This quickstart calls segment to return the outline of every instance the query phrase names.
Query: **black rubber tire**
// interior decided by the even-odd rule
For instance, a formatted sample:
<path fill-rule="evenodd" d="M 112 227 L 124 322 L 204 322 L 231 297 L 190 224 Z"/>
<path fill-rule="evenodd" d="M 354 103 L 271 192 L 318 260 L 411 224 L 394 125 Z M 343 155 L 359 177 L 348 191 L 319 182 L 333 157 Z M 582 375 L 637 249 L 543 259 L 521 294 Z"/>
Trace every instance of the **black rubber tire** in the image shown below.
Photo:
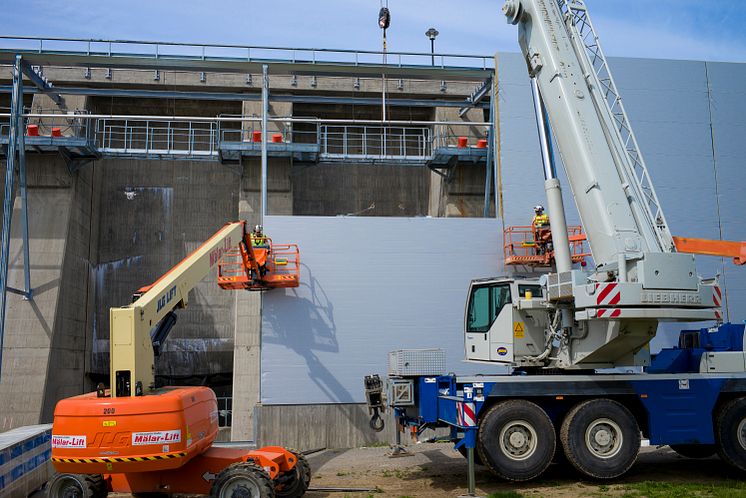
<path fill-rule="evenodd" d="M 718 453 L 721 459 L 731 466 L 742 472 L 746 471 L 746 398 L 737 398 L 727 402 L 718 410 L 715 423 L 715 436 Z"/>
<path fill-rule="evenodd" d="M 679 445 L 670 445 L 671 449 L 681 456 L 686 458 L 697 459 L 709 458 L 717 453 L 717 449 L 716 445 L 710 444 L 681 444 Z"/>
<path fill-rule="evenodd" d="M 275 488 L 275 496 L 278 498 L 299 498 L 304 496 L 310 484 L 311 478 L 311 471 L 310 466 L 306 458 L 300 451 L 288 447 L 287 450 L 294 454 L 297 459 L 297 463 L 293 469 L 291 475 L 286 477 L 281 484 L 276 481 Z"/>
<path fill-rule="evenodd" d="M 477 465 L 484 466 L 484 464 L 479 455 L 479 451 L 475 447 L 474 454 L 474 463 Z M 457 451 L 464 457 L 464 458 L 468 460 L 467 448 L 464 446 L 460 446 Z"/>
<path fill-rule="evenodd" d="M 247 491 L 246 496 L 253 498 L 275 498 L 274 485 L 268 474 L 259 466 L 251 462 L 237 462 L 227 467 L 218 474 L 210 489 L 210 498 L 232 498 L 230 487 L 239 488 L 243 491 Z"/>
<path fill-rule="evenodd" d="M 77 488 L 80 498 L 105 498 L 108 494 L 107 487 L 102 475 L 98 474 L 79 474 L 55 473 L 47 483 L 46 488 L 46 496 L 49 498 L 64 498 L 64 489 L 70 486 Z"/>
<path fill-rule="evenodd" d="M 579 403 L 568 412 L 561 426 L 560 437 L 566 458 L 576 470 L 588 477 L 596 479 L 613 479 L 626 473 L 636 460 L 640 447 L 641 438 L 639 426 L 633 414 L 620 403 L 609 399 L 594 399 Z M 612 446 L 607 449 L 602 446 L 595 450 L 588 446 L 593 446 L 589 432 L 595 428 L 605 429 L 605 432 L 595 431 L 600 436 L 612 434 L 609 442 Z"/>
<path fill-rule="evenodd" d="M 534 403 L 524 400 L 507 400 L 495 405 L 482 417 L 477 434 L 478 441 L 476 446 L 481 460 L 495 475 L 510 481 L 525 481 L 536 478 L 545 471 L 550 464 L 555 451 L 556 443 L 555 430 L 550 419 L 544 410 Z"/>

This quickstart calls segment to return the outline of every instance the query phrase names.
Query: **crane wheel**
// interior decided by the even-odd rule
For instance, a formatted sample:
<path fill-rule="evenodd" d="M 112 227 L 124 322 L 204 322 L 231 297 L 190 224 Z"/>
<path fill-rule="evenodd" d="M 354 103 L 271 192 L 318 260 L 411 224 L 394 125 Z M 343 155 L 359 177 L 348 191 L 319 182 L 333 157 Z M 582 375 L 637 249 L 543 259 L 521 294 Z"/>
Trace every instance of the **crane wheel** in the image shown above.
<path fill-rule="evenodd" d="M 51 479 L 47 482 L 46 489 L 46 496 L 49 498 L 105 498 L 108 494 L 108 490 L 102 475 L 98 474 L 81 474 L 55 473 Z"/>
<path fill-rule="evenodd" d="M 543 409 L 534 403 L 526 400 L 508 400 L 491 407 L 480 422 L 476 447 L 482 462 L 497 476 L 512 481 L 526 481 L 537 477 L 545 471 L 552 461 L 556 445 L 556 435 L 551 420 Z"/>
<path fill-rule="evenodd" d="M 566 415 L 560 430 L 560 438 L 566 458 L 581 474 L 596 479 L 612 479 L 624 474 L 635 462 L 639 452 L 641 439 L 640 432 L 636 419 L 628 409 L 616 401 L 608 399 L 592 399 L 578 404 Z"/>
<path fill-rule="evenodd" d="M 684 458 L 699 459 L 708 458 L 716 454 L 717 450 L 717 446 L 710 444 L 682 444 L 678 445 L 670 445 L 671 449 L 681 456 L 686 457 Z"/>
<path fill-rule="evenodd" d="M 717 447 L 717 451 L 722 460 L 723 460 L 731 466 L 741 471 L 746 471 L 746 398 L 738 398 L 725 403 L 717 412 L 715 424 L 715 432 Z"/>
<path fill-rule="evenodd" d="M 297 462 L 292 471 L 282 476 L 275 480 L 275 496 L 278 498 L 299 498 L 304 496 L 310 484 L 311 478 L 311 471 L 310 466 L 305 456 L 299 451 L 295 449 L 287 448 L 287 450 L 295 455 Z"/>
<path fill-rule="evenodd" d="M 268 474 L 260 467 L 252 462 L 237 462 L 227 467 L 218 474 L 210 490 L 210 498 L 275 498 L 275 492 L 273 483 Z"/>

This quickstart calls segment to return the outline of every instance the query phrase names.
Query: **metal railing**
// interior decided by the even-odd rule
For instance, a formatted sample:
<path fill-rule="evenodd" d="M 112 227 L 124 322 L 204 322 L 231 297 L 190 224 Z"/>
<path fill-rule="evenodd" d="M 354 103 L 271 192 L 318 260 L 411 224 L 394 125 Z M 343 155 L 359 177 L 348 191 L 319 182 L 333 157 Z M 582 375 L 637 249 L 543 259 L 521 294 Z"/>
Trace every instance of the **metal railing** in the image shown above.
<path fill-rule="evenodd" d="M 53 127 L 60 128 L 64 138 L 85 137 L 91 148 L 104 155 L 187 158 L 217 160 L 225 149 L 233 150 L 256 149 L 261 143 L 261 125 L 255 117 L 228 116 L 209 117 L 189 116 L 170 116 L 120 115 L 30 113 L 26 115 L 28 124 L 37 124 L 40 136 L 49 136 Z M 283 144 L 284 154 L 295 149 L 309 151 L 308 145 L 313 145 L 321 160 L 388 161 L 422 162 L 432 159 L 435 149 L 456 147 L 460 136 L 468 137 L 468 147 L 481 147 L 479 140 L 488 136 L 490 123 L 478 123 L 414 121 L 394 121 L 387 123 L 374 120 L 348 120 L 289 117 L 272 117 L 267 138 L 271 149 Z M 0 121 L 0 136 L 8 136 L 9 123 Z"/>
<path fill-rule="evenodd" d="M 424 52 L 386 52 L 363 50 L 260 46 L 225 44 L 197 44 L 174 42 L 92 39 L 52 37 L 0 36 L 0 51 L 23 51 L 41 54 L 63 54 L 108 57 L 133 57 L 159 59 L 202 61 L 270 61 L 319 64 L 380 65 L 395 67 L 421 67 L 494 69 L 494 56 L 459 54 L 432 54 Z"/>
<path fill-rule="evenodd" d="M 372 160 L 377 159 L 400 160 L 424 160 L 432 156 L 432 136 L 431 129 L 426 127 L 400 127 L 345 125 L 322 125 L 320 127 L 320 157 L 327 159 L 357 159 Z"/>
<path fill-rule="evenodd" d="M 27 137 L 53 137 L 53 130 L 59 130 L 60 138 L 83 138 L 89 141 L 93 141 L 95 133 L 95 124 L 89 118 L 89 112 L 82 110 L 77 110 L 69 112 L 55 111 L 46 112 L 44 117 L 30 117 L 23 119 Z M 0 123 L 0 136 L 9 136 L 10 130 L 10 121 L 3 119 Z"/>
<path fill-rule="evenodd" d="M 319 144 L 319 127 L 316 118 L 306 118 L 308 121 L 299 121 L 304 118 L 289 117 L 285 120 L 278 118 L 272 119 L 268 133 L 268 142 L 273 142 L 279 136 L 281 143 L 290 143 Z M 227 122 L 218 121 L 220 143 L 254 142 L 261 143 L 261 121 Z M 241 116 L 224 114 L 219 118 L 236 118 Z"/>
<path fill-rule="evenodd" d="M 114 119 L 102 118 L 97 120 L 96 129 L 96 144 L 99 151 L 108 154 L 132 154 L 155 155 L 188 156 L 217 156 L 218 146 L 218 122 L 169 121 Z"/>

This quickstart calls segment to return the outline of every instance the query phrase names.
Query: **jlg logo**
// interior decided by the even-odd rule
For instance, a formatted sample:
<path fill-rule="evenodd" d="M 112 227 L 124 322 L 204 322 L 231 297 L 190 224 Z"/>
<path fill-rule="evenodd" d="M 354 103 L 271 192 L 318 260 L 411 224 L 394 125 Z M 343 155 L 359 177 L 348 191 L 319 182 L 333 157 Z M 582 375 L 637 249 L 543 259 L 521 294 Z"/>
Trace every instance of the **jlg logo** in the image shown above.
<path fill-rule="evenodd" d="M 91 444 L 92 447 L 104 448 L 119 447 L 119 448 L 128 446 L 130 436 L 130 432 L 120 432 L 116 433 L 106 432 L 98 432 L 95 436 Z"/>
<path fill-rule="evenodd" d="M 157 306 L 157 312 L 164 308 L 176 295 L 177 290 L 175 284 L 170 290 L 165 293 L 158 299 Z"/>

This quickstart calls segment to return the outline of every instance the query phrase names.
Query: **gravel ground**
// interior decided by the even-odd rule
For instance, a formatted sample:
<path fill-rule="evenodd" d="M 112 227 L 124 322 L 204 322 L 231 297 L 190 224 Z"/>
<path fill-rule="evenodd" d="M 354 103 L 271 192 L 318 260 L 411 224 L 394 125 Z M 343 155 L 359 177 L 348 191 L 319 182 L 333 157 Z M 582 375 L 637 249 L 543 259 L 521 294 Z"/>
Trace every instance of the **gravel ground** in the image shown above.
<path fill-rule="evenodd" d="M 414 455 L 406 457 L 389 458 L 390 448 L 365 448 L 335 451 L 331 450 L 309 456 L 313 474 L 311 488 L 330 487 L 369 488 L 378 490 L 371 495 L 375 498 L 425 497 L 430 498 L 455 497 L 466 493 L 466 460 L 448 444 L 420 444 L 407 447 Z M 622 496 L 630 483 L 646 481 L 720 484 L 734 478 L 717 457 L 701 460 L 684 459 L 667 447 L 659 448 L 643 448 L 636 464 L 624 478 L 611 483 L 602 483 L 584 480 L 567 464 L 553 464 L 540 479 L 528 483 L 514 484 L 501 481 L 484 468 L 477 466 L 476 479 L 477 493 L 482 496 L 497 492 L 515 491 L 525 496 L 550 498 L 588 496 Z M 309 491 L 306 496 L 310 498 L 334 497 L 367 498 L 371 493 Z"/>
<path fill-rule="evenodd" d="M 328 450 L 308 456 L 312 471 L 311 489 L 305 498 L 450 498 L 466 494 L 466 460 L 448 443 L 408 445 L 411 456 L 392 458 L 388 447 L 361 448 L 346 450 Z M 700 460 L 685 459 L 666 447 L 658 448 L 644 447 L 636 463 L 624 478 L 608 483 L 595 482 L 581 478 L 567 463 L 553 464 L 538 480 L 518 484 L 505 482 L 495 477 L 483 467 L 476 466 L 477 495 L 482 496 L 501 492 L 510 497 L 510 492 L 516 492 L 525 497 L 569 498 L 580 497 L 621 497 L 629 492 L 629 486 L 645 482 L 730 487 L 744 476 L 734 475 L 724 463 L 716 457 Z M 317 488 L 365 488 L 373 491 L 322 491 Z M 729 491 L 723 496 L 734 497 L 746 496 L 746 492 L 743 486 L 738 490 Z M 693 492 L 685 496 L 721 496 L 705 490 L 704 493 Z M 131 498 L 125 494 L 109 494 L 110 498 Z M 663 496 L 679 496 L 669 492 Z M 643 493 L 632 496 L 648 496 Z"/>

